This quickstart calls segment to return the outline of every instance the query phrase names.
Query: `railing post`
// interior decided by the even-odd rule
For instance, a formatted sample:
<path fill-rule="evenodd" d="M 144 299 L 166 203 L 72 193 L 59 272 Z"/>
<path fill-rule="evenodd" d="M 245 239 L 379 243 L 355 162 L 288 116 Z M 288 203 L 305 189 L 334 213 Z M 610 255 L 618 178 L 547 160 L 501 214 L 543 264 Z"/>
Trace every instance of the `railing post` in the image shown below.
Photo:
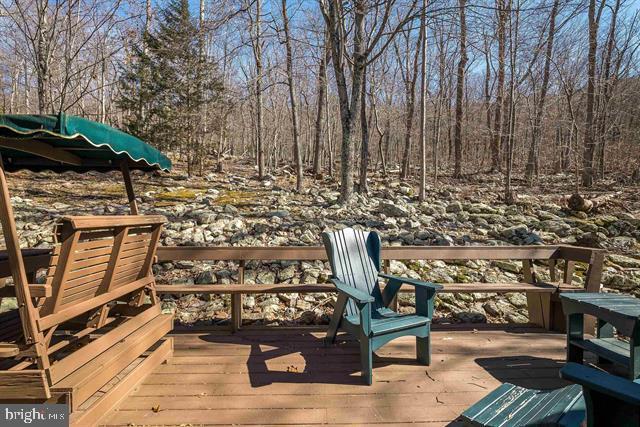
<path fill-rule="evenodd" d="M 566 284 L 571 284 L 573 280 L 573 277 L 575 269 L 575 265 L 574 261 L 566 260 L 565 259 L 565 264 L 563 272 L 563 283 Z"/>
<path fill-rule="evenodd" d="M 242 327 L 242 294 L 236 293 L 231 294 L 231 328 L 233 332 L 239 331 Z M 239 261 L 238 276 L 238 280 L 239 284 L 244 284 L 244 275 L 245 263 L 244 259 Z"/>
<path fill-rule="evenodd" d="M 549 269 L 550 281 L 553 283 L 557 282 L 557 263 L 555 259 L 549 259 L 548 262 Z"/>
<path fill-rule="evenodd" d="M 391 301 L 389 305 L 389 308 L 397 312 L 398 310 L 399 305 L 398 298 L 399 292 L 397 292 L 394 297 Z M 387 274 L 391 274 L 391 261 L 390 259 L 386 259 L 385 261 L 384 259 L 384 270 Z"/>

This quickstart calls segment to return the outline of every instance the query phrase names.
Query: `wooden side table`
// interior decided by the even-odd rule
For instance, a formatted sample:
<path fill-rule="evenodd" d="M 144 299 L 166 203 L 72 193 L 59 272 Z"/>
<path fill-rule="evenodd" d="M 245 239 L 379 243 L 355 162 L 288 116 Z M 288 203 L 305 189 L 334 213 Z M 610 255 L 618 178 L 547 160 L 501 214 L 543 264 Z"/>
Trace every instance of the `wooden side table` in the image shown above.
<path fill-rule="evenodd" d="M 598 293 L 570 293 L 560 295 L 564 312 L 567 317 L 567 361 L 582 363 L 584 351 L 588 351 L 598 356 L 598 361 L 606 360 L 627 368 L 629 379 L 634 380 L 640 377 L 640 312 L 640 299 L 625 295 Z M 593 316 L 597 318 L 597 333 L 595 338 L 589 339 L 584 338 L 584 314 Z M 628 343 L 613 336 L 613 328 L 631 339 Z"/>

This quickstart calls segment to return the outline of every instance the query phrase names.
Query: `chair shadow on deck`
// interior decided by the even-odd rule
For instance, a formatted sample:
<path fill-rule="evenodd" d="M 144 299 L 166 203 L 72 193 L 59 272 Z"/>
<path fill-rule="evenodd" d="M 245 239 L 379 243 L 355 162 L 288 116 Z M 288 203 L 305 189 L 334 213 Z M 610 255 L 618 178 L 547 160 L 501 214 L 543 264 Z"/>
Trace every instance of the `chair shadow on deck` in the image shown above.
<path fill-rule="evenodd" d="M 559 371 L 565 364 L 565 360 L 539 357 L 524 354 L 522 355 L 500 357 L 476 358 L 474 361 L 488 373 L 502 383 L 509 383 L 522 387 L 540 389 L 553 389 L 569 384 L 560 378 Z"/>
<path fill-rule="evenodd" d="M 346 334 L 339 334 L 334 345 L 325 346 L 323 334 L 315 334 L 307 331 L 294 334 L 281 336 L 269 335 L 259 337 L 249 331 L 230 335 L 203 335 L 201 339 L 210 343 L 244 345 L 251 347 L 246 364 L 251 387 L 262 387 L 276 383 L 305 384 L 335 384 L 361 386 L 366 387 L 360 375 L 361 364 L 358 341 Z M 373 356 L 374 367 L 380 367 L 392 364 L 417 364 L 414 355 L 410 352 L 406 358 Z"/>

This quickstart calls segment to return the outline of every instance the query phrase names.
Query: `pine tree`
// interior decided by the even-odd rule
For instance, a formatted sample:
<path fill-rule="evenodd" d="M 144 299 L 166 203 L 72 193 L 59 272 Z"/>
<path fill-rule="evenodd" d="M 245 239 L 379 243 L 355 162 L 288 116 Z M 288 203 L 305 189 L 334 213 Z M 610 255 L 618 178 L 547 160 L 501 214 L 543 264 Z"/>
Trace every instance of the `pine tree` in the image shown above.
<path fill-rule="evenodd" d="M 201 30 L 190 13 L 188 0 L 170 0 L 161 12 L 156 30 L 144 37 L 144 47 L 134 47 L 132 58 L 122 76 L 120 83 L 121 91 L 120 106 L 126 113 L 126 124 L 127 130 L 163 149 L 177 150 L 187 159 L 190 171 L 206 152 L 201 145 L 207 140 L 196 136 L 201 133 L 207 118 L 202 113 L 203 109 L 219 101 L 223 87 L 216 66 L 203 55 Z"/>

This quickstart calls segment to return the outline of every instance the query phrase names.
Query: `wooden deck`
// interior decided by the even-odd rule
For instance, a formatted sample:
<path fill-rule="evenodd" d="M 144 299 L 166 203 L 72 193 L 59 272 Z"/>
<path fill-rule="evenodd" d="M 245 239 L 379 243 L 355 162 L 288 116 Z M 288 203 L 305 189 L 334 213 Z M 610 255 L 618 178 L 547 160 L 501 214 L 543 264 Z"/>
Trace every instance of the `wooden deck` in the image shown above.
<path fill-rule="evenodd" d="M 106 425 L 288 425 L 339 424 L 362 425 L 379 424 L 458 425 L 455 421 L 463 410 L 503 382 L 536 388 L 555 388 L 565 384 L 557 375 L 565 357 L 565 336 L 537 329 L 487 327 L 480 329 L 441 329 L 432 333 L 433 361 L 430 367 L 415 364 L 415 341 L 410 337 L 398 339 L 380 349 L 374 362 L 373 386 L 361 385 L 357 342 L 345 336 L 334 347 L 324 348 L 322 340 L 324 333 L 299 330 L 247 330 L 234 334 L 218 332 L 175 334 L 175 353 L 168 363 L 160 366 L 114 411 L 103 420 Z"/>

